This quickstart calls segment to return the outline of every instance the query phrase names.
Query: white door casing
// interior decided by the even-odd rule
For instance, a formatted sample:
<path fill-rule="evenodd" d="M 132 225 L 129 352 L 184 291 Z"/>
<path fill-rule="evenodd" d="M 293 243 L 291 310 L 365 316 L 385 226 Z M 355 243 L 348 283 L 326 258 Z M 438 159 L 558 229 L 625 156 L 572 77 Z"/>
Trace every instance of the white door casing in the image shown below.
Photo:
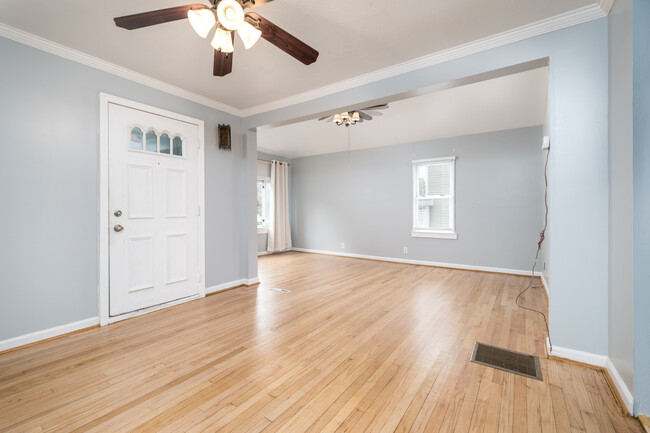
<path fill-rule="evenodd" d="M 203 296 L 206 287 L 203 279 L 205 263 L 204 259 L 203 174 L 203 122 L 183 116 L 102 94 L 101 98 L 102 154 L 100 236 L 100 323 L 105 324 Z M 138 132 L 142 133 L 141 150 L 137 144 Z M 180 142 L 182 152 L 178 152 Z"/>

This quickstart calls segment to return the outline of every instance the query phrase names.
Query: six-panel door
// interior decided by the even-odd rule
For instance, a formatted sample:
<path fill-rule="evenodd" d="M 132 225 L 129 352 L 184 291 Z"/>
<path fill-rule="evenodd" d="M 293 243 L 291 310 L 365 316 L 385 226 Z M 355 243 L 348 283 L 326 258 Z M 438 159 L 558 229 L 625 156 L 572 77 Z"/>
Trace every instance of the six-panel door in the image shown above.
<path fill-rule="evenodd" d="M 193 124 L 110 103 L 109 108 L 109 211 L 110 273 L 109 294 L 110 300 L 109 315 L 115 316 L 189 297 L 199 295 L 199 221 L 197 149 L 198 127 Z"/>

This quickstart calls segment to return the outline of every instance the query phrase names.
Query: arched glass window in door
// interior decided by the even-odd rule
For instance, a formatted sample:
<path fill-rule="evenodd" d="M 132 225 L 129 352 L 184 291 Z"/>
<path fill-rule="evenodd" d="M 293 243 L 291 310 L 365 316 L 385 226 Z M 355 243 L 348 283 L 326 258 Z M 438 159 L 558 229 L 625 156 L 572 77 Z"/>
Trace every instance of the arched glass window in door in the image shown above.
<path fill-rule="evenodd" d="M 163 133 L 160 137 L 160 148 L 159 152 L 163 154 L 170 154 L 171 141 L 169 136 L 165 133 Z"/>
<path fill-rule="evenodd" d="M 151 152 L 157 152 L 157 136 L 155 132 L 153 131 L 148 131 L 146 134 L 146 148 L 145 146 L 146 151 Z"/>
<path fill-rule="evenodd" d="M 136 127 L 135 127 L 131 129 L 130 147 L 131 149 L 136 150 L 143 150 L 143 133 L 141 129 Z"/>
<path fill-rule="evenodd" d="M 173 140 L 173 155 L 178 156 L 182 156 L 183 154 L 183 148 L 182 150 L 183 145 L 182 140 L 180 137 L 176 136 Z"/>

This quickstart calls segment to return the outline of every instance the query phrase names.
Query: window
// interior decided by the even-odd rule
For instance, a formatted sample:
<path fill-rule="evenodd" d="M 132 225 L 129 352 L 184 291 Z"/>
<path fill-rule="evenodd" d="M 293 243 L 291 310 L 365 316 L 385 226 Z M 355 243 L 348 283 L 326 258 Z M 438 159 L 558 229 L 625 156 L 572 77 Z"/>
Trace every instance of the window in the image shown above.
<path fill-rule="evenodd" d="M 413 187 L 414 191 L 413 212 L 413 237 L 424 237 L 456 239 L 457 235 L 455 231 L 455 157 L 448 157 L 413 161 Z"/>
<path fill-rule="evenodd" d="M 270 180 L 267 178 L 258 178 L 257 185 L 257 228 L 258 233 L 267 233 L 269 224 L 269 213 L 270 191 Z"/>

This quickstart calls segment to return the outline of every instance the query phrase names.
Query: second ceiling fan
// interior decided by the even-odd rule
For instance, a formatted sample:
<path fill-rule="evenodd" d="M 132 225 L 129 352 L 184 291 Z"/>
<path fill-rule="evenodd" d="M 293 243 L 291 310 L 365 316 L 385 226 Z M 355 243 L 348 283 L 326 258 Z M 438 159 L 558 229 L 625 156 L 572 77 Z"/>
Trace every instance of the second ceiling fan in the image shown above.
<path fill-rule="evenodd" d="M 224 76 L 232 72 L 235 32 L 239 34 L 246 49 L 250 48 L 261 37 L 306 65 L 314 63 L 320 54 L 314 49 L 261 16 L 253 12 L 244 13 L 244 9 L 251 9 L 273 0 L 210 0 L 211 6 L 207 6 L 203 4 L 192 4 L 147 12 L 115 18 L 115 24 L 119 27 L 131 30 L 188 18 L 193 28 L 202 38 L 206 38 L 212 29 L 217 27 L 211 44 L 214 49 L 214 57 L 213 76 Z"/>

